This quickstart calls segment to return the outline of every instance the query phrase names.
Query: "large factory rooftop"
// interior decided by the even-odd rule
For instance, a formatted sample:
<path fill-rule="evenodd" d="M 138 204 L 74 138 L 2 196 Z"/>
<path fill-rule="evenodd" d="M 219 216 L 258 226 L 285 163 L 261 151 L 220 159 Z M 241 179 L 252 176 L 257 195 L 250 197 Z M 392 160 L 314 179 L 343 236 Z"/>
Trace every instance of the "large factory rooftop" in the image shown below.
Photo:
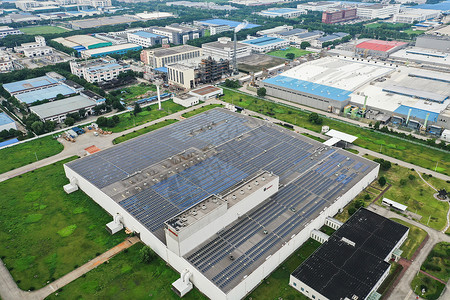
<path fill-rule="evenodd" d="M 291 274 L 293 276 L 328 299 L 367 299 L 373 288 L 389 267 L 389 263 L 385 261 L 388 256 L 409 229 L 402 225 L 363 208 L 359 210 L 343 225 L 314 253 Z"/>
<path fill-rule="evenodd" d="M 167 243 L 162 224 L 212 195 L 221 196 L 264 171 L 279 176 L 281 185 L 278 192 L 183 256 L 192 266 L 201 272 L 226 294 L 286 243 L 360 181 L 377 167 L 376 163 L 337 148 L 325 146 L 321 143 L 262 120 L 216 108 L 102 151 L 66 164 L 67 167 L 99 189 L 124 209 L 162 242 Z"/>
<path fill-rule="evenodd" d="M 403 46 L 407 44 L 406 42 L 393 41 L 373 40 L 369 40 L 361 43 L 356 46 L 356 48 L 372 50 L 378 51 L 387 52 L 396 48 L 399 47 Z"/>

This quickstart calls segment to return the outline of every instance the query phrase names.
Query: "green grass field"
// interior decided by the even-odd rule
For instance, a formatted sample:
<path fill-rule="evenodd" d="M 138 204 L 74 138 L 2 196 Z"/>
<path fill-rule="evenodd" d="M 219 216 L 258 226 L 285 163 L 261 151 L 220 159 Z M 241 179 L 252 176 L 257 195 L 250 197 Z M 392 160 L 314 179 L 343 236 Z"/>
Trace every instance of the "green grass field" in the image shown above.
<path fill-rule="evenodd" d="M 163 260 L 158 257 L 149 264 L 141 263 L 139 255 L 139 250 L 143 247 L 143 243 L 138 243 L 125 251 L 110 259 L 108 263 L 103 264 L 89 272 L 83 277 L 79 278 L 61 289 L 63 291 L 57 291 L 58 295 L 53 294 L 45 299 L 155 299 L 175 300 L 180 299 L 171 289 L 171 283 L 180 277 L 179 273 L 170 268 Z M 205 300 L 208 299 L 195 288 L 182 298 L 187 299 Z"/>
<path fill-rule="evenodd" d="M 446 174 L 450 174 L 450 156 L 448 152 L 429 148 L 423 145 L 417 144 L 375 131 L 339 121 L 334 119 L 324 118 L 323 125 L 327 125 L 332 129 L 339 130 L 358 137 L 354 144 L 358 146 L 390 156 L 423 167 L 434 170 L 437 161 L 440 167 L 437 171 Z M 282 105 L 259 99 L 250 95 L 240 93 L 226 89 L 224 89 L 224 95 L 223 100 L 245 108 L 254 111 L 269 115 L 275 118 L 320 133 L 322 125 L 313 124 L 307 120 L 309 113 L 295 108 Z"/>
<path fill-rule="evenodd" d="M 69 182 L 64 173 L 62 164 L 76 158 L 74 157 L 27 173 L 0 183 L 0 191 L 3 200 L 0 205 L 0 217 L 2 229 L 0 233 L 0 256 L 4 262 L 21 289 L 38 289 L 46 285 L 48 281 L 58 278 L 119 243 L 125 238 L 125 234 L 121 233 L 111 236 L 103 227 L 113 219 L 88 196 L 81 191 L 77 191 L 69 195 L 64 192 L 63 186 Z"/>
<path fill-rule="evenodd" d="M 411 283 L 411 287 L 414 292 L 419 296 L 424 299 L 430 300 L 434 300 L 438 299 L 442 292 L 445 287 L 445 285 L 421 273 L 417 273 Z M 423 289 L 426 293 L 421 294 Z"/>
<path fill-rule="evenodd" d="M 246 298 L 247 300 L 254 299 L 294 299 L 305 300 L 309 299 L 293 288 L 288 284 L 290 275 L 293 271 L 315 251 L 321 244 L 315 240 L 309 239 L 293 254 L 285 261 Z"/>
<path fill-rule="evenodd" d="M 152 131 L 166 126 L 174 123 L 178 121 L 174 119 L 168 119 L 170 120 L 165 120 L 152 125 L 146 127 L 116 138 L 113 140 L 113 144 L 118 144 L 125 141 Z"/>
<path fill-rule="evenodd" d="M 402 258 L 403 257 L 407 259 L 411 259 L 411 258 L 415 252 L 427 235 L 426 231 L 418 227 L 403 221 L 395 218 L 391 220 L 406 226 L 410 228 L 409 232 L 408 237 L 400 249 L 403 250 Z"/>
<path fill-rule="evenodd" d="M 382 23 L 377 23 L 365 24 L 364 26 L 368 28 L 373 28 L 386 27 L 386 29 L 396 29 L 403 28 L 410 24 L 400 23 L 386 23 L 380 22 Z M 413 24 L 409 25 L 412 26 L 412 25 Z"/>
<path fill-rule="evenodd" d="M 222 107 L 222 105 L 220 104 L 209 104 L 209 105 L 201 107 L 185 113 L 182 116 L 182 117 L 187 118 L 204 112 L 217 107 Z"/>
<path fill-rule="evenodd" d="M 423 30 L 419 30 L 407 29 L 409 30 L 404 30 L 404 32 L 410 35 L 419 35 L 424 33 L 425 32 L 427 31 Z"/>
<path fill-rule="evenodd" d="M 38 160 L 40 160 L 57 154 L 61 152 L 64 148 L 62 144 L 61 144 L 50 136 L 40 138 L 19 144 L 11 147 L 5 148 L 0 150 L 0 156 L 1 160 L 0 167 L 0 173 L 2 173 L 18 168 L 36 161 L 36 155 Z"/>
<path fill-rule="evenodd" d="M 442 242 L 435 245 L 429 254 L 427 258 L 421 267 L 422 270 L 446 282 L 450 279 L 450 243 Z"/>
<path fill-rule="evenodd" d="M 156 87 L 153 85 L 140 84 L 132 86 L 121 89 L 121 94 L 118 96 L 121 98 L 126 102 L 130 102 L 136 100 L 148 97 L 149 96 L 145 96 L 147 92 L 152 91 L 156 91 Z"/>
<path fill-rule="evenodd" d="M 45 25 L 41 26 L 38 26 L 26 27 L 19 29 L 25 34 L 30 35 L 49 34 L 54 34 L 61 33 L 69 31 L 69 30 L 60 27 Z"/>
<path fill-rule="evenodd" d="M 109 130 L 113 132 L 120 132 L 151 121 L 168 116 L 169 115 L 182 110 L 186 108 L 180 105 L 173 102 L 173 100 L 162 101 L 162 110 L 158 110 L 158 104 L 153 104 L 143 108 L 142 107 L 143 111 L 139 113 L 135 117 L 132 111 L 119 115 L 120 122 L 113 127 L 112 128 L 104 127 L 104 129 Z M 148 110 L 149 106 L 152 109 L 150 111 Z"/>
<path fill-rule="evenodd" d="M 309 51 L 308 51 L 300 49 L 294 47 L 290 47 L 286 50 L 280 50 L 272 51 L 266 54 L 273 56 L 282 58 L 286 58 L 286 54 L 290 53 L 294 53 L 295 57 L 295 58 L 300 57 L 313 52 Z"/>

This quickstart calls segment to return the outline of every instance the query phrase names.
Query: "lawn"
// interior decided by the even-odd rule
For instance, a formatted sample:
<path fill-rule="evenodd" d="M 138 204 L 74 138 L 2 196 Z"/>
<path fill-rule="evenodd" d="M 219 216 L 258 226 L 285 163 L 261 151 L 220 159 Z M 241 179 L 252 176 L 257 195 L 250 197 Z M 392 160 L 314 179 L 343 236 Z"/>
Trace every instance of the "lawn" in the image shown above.
<path fill-rule="evenodd" d="M 69 31 L 70 30 L 66 29 L 60 27 L 45 25 L 41 26 L 36 26 L 20 28 L 21 31 L 25 34 L 30 35 L 49 34 L 54 34 L 61 33 Z"/>
<path fill-rule="evenodd" d="M 64 148 L 62 144 L 61 144 L 50 136 L 44 137 L 29 141 L 10 147 L 1 149 L 0 152 L 1 163 L 0 164 L 0 173 L 2 173 L 15 169 L 34 162 L 57 154 L 61 152 Z"/>
<path fill-rule="evenodd" d="M 298 250 L 285 261 L 246 298 L 247 300 L 254 299 L 294 299 L 305 300 L 309 299 L 298 291 L 288 285 L 289 282 L 290 274 L 304 261 L 322 244 L 312 239 L 308 239 Z"/>
<path fill-rule="evenodd" d="M 438 161 L 440 167 L 437 171 L 446 174 L 450 174 L 450 157 L 449 152 L 427 147 L 425 145 L 417 144 L 372 130 L 363 128 L 352 124 L 324 117 L 323 124 L 328 126 L 332 129 L 339 130 L 358 137 L 354 144 L 358 146 L 390 156 L 423 167 L 434 170 Z M 313 124 L 308 121 L 308 112 L 292 107 L 274 103 L 269 101 L 262 100 L 247 94 L 242 94 L 225 88 L 223 100 L 260 113 L 271 116 L 279 120 L 293 124 L 320 133 L 322 125 Z"/>
<path fill-rule="evenodd" d="M 418 295 L 422 298 L 430 300 L 434 300 L 438 299 L 444 289 L 445 285 L 419 272 L 414 278 L 411 283 L 411 287 L 417 295 Z M 422 294 L 422 290 L 425 292 Z"/>
<path fill-rule="evenodd" d="M 46 285 L 48 281 L 52 281 L 60 277 L 119 243 L 126 237 L 122 232 L 112 236 L 104 229 L 106 223 L 110 222 L 112 218 L 88 196 L 80 190 L 69 195 L 64 192 L 62 187 L 69 182 L 64 173 L 62 164 L 76 158 L 73 157 L 16 177 L 0 183 L 0 191 L 3 200 L 0 205 L 0 256 L 10 271 L 14 279 L 22 290 L 38 289 Z"/>
<path fill-rule="evenodd" d="M 427 235 L 426 231 L 420 228 L 409 223 L 403 221 L 399 219 L 393 218 L 392 220 L 396 222 L 406 226 L 410 228 L 409 232 L 408 237 L 400 249 L 403 251 L 402 257 L 406 258 L 407 259 L 411 259 L 415 252 Z"/>
<path fill-rule="evenodd" d="M 407 29 L 409 30 L 404 30 L 404 32 L 410 35 L 419 35 L 424 33 L 425 32 L 427 31 L 423 30 L 419 30 Z"/>
<path fill-rule="evenodd" d="M 182 117 L 187 118 L 204 112 L 217 107 L 222 107 L 222 105 L 220 104 L 211 104 L 204 106 L 182 114 Z"/>
<path fill-rule="evenodd" d="M 122 136 L 118 137 L 113 140 L 113 144 L 118 144 L 120 143 L 136 137 L 152 131 L 163 127 L 169 125 L 178 121 L 179 120 L 169 119 L 170 120 L 165 120 L 154 124 L 132 132 Z"/>
<path fill-rule="evenodd" d="M 295 58 L 300 57 L 313 52 L 305 50 L 304 50 L 293 47 L 289 47 L 288 49 L 284 50 L 278 50 L 272 51 L 266 54 L 273 56 L 283 58 L 287 58 L 286 55 L 286 54 L 290 53 L 294 53 L 295 57 Z"/>
<path fill-rule="evenodd" d="M 120 122 L 111 128 L 106 127 L 103 129 L 109 130 L 113 132 L 120 132 L 134 127 L 157 119 L 162 118 L 174 113 L 186 109 L 182 106 L 173 102 L 173 100 L 167 100 L 162 102 L 162 110 L 158 110 L 158 104 L 156 103 L 142 108 L 142 112 L 139 113 L 135 116 L 132 111 L 122 114 L 118 115 Z"/>
<path fill-rule="evenodd" d="M 171 299 L 176 300 L 180 298 L 171 289 L 171 284 L 179 278 L 180 274 L 169 267 L 163 260 L 158 257 L 149 264 L 141 263 L 139 255 L 139 251 L 144 245 L 139 243 L 125 251 L 110 259 L 108 263 L 103 264 L 89 272 L 84 276 L 72 282 L 56 293 L 51 295 L 46 299 L 149 299 Z M 201 300 L 208 299 L 195 288 L 182 298 L 185 299 L 197 299 Z"/>
<path fill-rule="evenodd" d="M 146 93 L 150 91 L 156 91 L 156 86 L 152 85 L 148 85 L 143 83 L 140 84 L 124 88 L 120 90 L 122 94 L 119 94 L 119 97 L 123 99 L 125 102 L 129 102 L 140 99 L 150 97 L 150 95 Z"/>
<path fill-rule="evenodd" d="M 440 242 L 433 247 L 424 263 L 422 264 L 421 269 L 426 272 L 446 282 L 450 279 L 450 243 Z"/>

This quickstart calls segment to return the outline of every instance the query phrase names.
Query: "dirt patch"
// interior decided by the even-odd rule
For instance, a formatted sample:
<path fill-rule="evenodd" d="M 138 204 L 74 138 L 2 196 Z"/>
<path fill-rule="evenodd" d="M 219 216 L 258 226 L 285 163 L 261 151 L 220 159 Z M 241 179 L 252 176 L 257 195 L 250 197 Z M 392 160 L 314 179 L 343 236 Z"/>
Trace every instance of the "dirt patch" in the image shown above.
<path fill-rule="evenodd" d="M 263 54 L 254 54 L 252 55 L 238 59 L 238 68 L 240 71 L 248 73 L 253 72 L 258 72 L 263 70 L 269 68 L 283 64 L 286 60 L 284 59 Z"/>

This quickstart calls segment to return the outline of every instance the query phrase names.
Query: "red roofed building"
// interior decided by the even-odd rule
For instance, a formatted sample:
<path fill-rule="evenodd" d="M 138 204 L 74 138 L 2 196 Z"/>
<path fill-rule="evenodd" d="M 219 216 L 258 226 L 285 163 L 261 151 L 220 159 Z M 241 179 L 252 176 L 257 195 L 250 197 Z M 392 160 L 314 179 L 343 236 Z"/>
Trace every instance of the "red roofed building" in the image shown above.
<path fill-rule="evenodd" d="M 392 53 L 406 47 L 409 44 L 405 42 L 393 41 L 373 40 L 369 40 L 360 43 L 356 47 L 356 52 L 365 56 L 365 57 L 369 56 L 388 57 Z"/>

